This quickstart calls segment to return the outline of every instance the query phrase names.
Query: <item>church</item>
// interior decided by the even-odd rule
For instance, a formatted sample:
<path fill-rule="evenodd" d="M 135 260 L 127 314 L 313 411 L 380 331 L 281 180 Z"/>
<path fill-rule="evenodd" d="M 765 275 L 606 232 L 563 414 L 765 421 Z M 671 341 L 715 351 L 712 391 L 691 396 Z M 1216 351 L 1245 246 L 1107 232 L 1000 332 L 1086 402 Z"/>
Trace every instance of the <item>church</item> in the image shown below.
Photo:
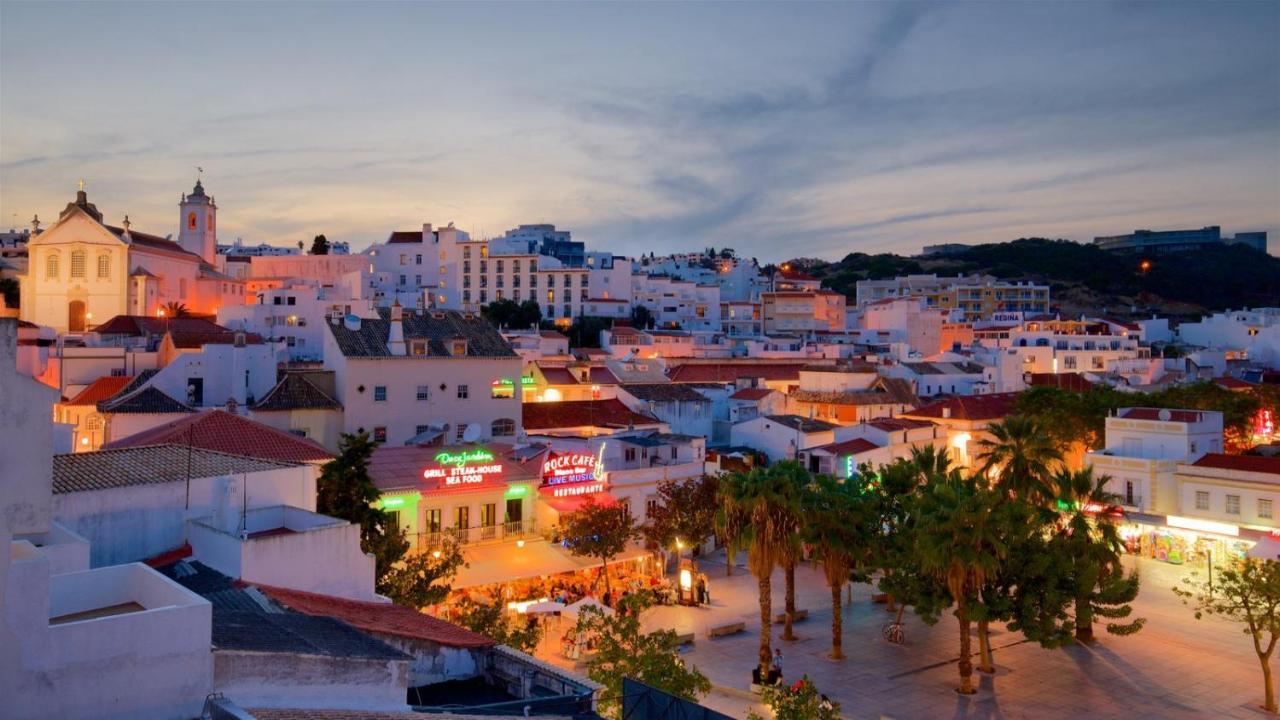
<path fill-rule="evenodd" d="M 21 298 L 20 318 L 62 332 L 80 333 L 119 315 L 163 316 L 167 303 L 181 303 L 193 314 L 214 314 L 221 305 L 243 303 L 244 282 L 215 270 L 217 205 L 198 179 L 192 191 L 181 197 L 178 241 L 133 230 L 126 214 L 118 226 L 105 223 L 103 215 L 88 199 L 83 185 L 52 226 L 41 232 L 38 218 L 33 221 L 33 236 L 27 245 L 29 262 L 26 275 L 20 278 Z"/>

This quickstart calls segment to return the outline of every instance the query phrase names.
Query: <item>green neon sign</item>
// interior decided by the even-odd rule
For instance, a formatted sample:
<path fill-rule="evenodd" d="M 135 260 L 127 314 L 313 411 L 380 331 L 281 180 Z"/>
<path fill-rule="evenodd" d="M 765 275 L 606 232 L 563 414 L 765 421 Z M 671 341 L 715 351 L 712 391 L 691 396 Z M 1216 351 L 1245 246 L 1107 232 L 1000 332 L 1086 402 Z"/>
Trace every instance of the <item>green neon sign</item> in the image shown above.
<path fill-rule="evenodd" d="M 420 494 L 415 493 L 406 495 L 386 496 L 379 499 L 378 504 L 383 509 L 398 509 L 410 504 L 416 504 L 420 498 Z"/>
<path fill-rule="evenodd" d="M 435 457 L 435 461 L 442 465 L 452 465 L 458 467 L 462 467 L 474 463 L 485 463 L 492 462 L 495 457 L 493 453 L 484 449 L 479 448 L 460 452 L 444 452 L 438 453 Z"/>
<path fill-rule="evenodd" d="M 504 498 L 513 499 L 525 496 L 528 492 L 528 486 L 524 485 L 513 485 L 508 488 L 504 494 Z"/>

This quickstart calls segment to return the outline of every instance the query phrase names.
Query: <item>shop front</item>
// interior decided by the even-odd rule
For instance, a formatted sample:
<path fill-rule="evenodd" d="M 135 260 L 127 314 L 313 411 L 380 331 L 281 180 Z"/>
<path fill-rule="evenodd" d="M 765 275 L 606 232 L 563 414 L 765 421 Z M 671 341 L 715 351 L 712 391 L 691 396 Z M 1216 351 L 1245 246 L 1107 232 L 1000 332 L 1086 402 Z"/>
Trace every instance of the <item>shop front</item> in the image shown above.
<path fill-rule="evenodd" d="M 373 454 L 368 468 L 375 484 L 382 492 L 378 505 L 389 514 L 393 526 L 405 531 L 415 551 L 428 551 L 451 539 L 465 545 L 521 540 L 534 534 L 537 526 L 532 517 L 532 489 L 537 487 L 538 479 L 500 449 L 479 445 L 451 447 L 379 447 Z"/>
<path fill-rule="evenodd" d="M 1204 564 L 1211 561 L 1214 565 L 1244 558 L 1248 550 L 1266 533 L 1227 523 L 1179 516 L 1146 516 L 1134 514 L 1117 528 L 1128 553 L 1176 565 L 1189 564 Z"/>

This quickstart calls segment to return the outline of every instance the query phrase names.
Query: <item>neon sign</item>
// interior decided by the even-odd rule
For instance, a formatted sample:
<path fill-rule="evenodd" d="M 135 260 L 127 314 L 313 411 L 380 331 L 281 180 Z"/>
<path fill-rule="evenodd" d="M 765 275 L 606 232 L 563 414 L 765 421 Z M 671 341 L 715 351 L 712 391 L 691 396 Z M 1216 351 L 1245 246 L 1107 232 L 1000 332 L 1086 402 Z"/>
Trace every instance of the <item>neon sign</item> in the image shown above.
<path fill-rule="evenodd" d="M 593 455 L 586 453 L 568 453 L 559 455 L 552 455 L 543 464 L 542 472 L 545 484 L 550 485 L 590 482 L 596 479 L 597 460 Z"/>
<path fill-rule="evenodd" d="M 466 485 L 482 483 L 491 477 L 502 476 L 505 466 L 499 462 L 494 462 L 495 458 L 493 453 L 482 448 L 477 448 L 459 452 L 439 452 L 434 459 L 441 466 L 429 468 L 423 471 L 423 479 L 439 481 L 446 486 Z"/>
<path fill-rule="evenodd" d="M 553 497 L 559 498 L 585 495 L 603 492 L 606 484 L 602 481 L 559 486 L 551 486 L 549 494 Z"/>

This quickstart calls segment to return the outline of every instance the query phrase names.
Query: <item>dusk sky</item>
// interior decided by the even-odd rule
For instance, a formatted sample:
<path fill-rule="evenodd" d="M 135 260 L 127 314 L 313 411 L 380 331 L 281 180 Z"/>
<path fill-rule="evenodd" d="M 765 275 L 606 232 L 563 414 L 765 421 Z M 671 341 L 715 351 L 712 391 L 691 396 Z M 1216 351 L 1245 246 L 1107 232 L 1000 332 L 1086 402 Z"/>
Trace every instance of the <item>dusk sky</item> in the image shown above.
<path fill-rule="evenodd" d="M 628 254 L 728 246 L 764 262 L 798 256 L 838 258 L 851 251 L 916 253 L 922 244 L 1051 236 L 1082 240 L 1144 228 L 1223 226 L 1224 232 L 1268 230 L 1274 255 L 1280 241 L 1280 3 L 1025 3 L 951 4 L 359 4 L 0 4 L 0 223 L 24 227 L 35 213 L 50 224 L 84 177 L 90 197 L 112 222 L 128 213 L 138 231 L 176 233 L 177 202 L 203 165 L 205 185 L 219 202 L 220 241 L 295 243 L 321 233 L 359 249 L 395 230 L 452 222 L 476 236 L 496 235 L 520 223 L 553 222 L 593 248 Z"/>

